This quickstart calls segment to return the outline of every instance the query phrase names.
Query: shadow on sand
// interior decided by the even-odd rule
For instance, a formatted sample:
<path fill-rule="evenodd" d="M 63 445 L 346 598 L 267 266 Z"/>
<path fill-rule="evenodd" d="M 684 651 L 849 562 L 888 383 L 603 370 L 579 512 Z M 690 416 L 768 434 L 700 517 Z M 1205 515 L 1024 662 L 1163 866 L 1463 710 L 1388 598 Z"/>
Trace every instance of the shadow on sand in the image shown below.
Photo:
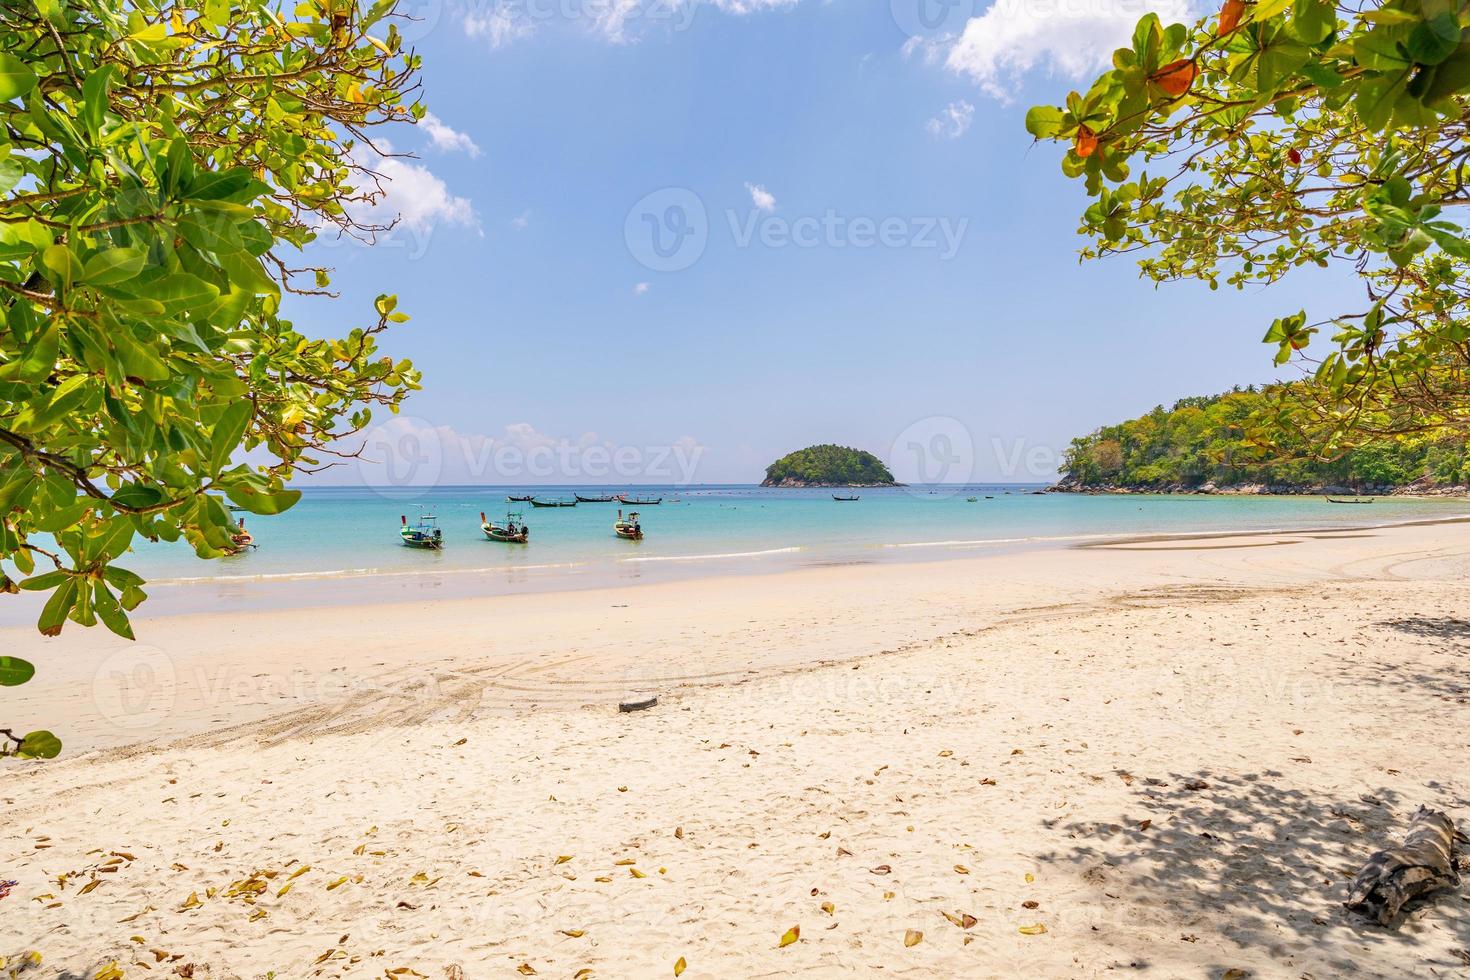
<path fill-rule="evenodd" d="M 1286 977 L 1393 976 L 1422 975 L 1426 965 L 1448 976 L 1470 965 L 1453 951 L 1426 962 L 1425 933 L 1448 929 L 1452 947 L 1470 951 L 1470 893 L 1442 892 L 1411 908 L 1394 928 L 1383 929 L 1347 912 L 1342 905 L 1352 878 L 1371 853 L 1398 839 L 1417 804 L 1383 788 L 1353 799 L 1321 798 L 1287 787 L 1284 774 L 1270 770 L 1242 777 L 1178 774 L 1148 779 L 1145 774 L 1122 774 L 1137 794 L 1137 811 L 1120 816 L 1117 823 L 1071 822 L 1053 828 L 1074 837 L 1076 844 L 1052 859 L 1082 868 L 1084 876 L 1098 885 L 1100 905 L 1116 894 L 1149 913 L 1168 902 L 1181 923 L 1199 919 L 1243 946 L 1271 956 Z M 1150 950 L 1118 948 L 1121 955 L 1137 969 L 1150 973 Z M 1202 974 L 1219 978 L 1233 963 L 1212 964 Z M 1442 938 L 1432 945 L 1442 951 Z"/>

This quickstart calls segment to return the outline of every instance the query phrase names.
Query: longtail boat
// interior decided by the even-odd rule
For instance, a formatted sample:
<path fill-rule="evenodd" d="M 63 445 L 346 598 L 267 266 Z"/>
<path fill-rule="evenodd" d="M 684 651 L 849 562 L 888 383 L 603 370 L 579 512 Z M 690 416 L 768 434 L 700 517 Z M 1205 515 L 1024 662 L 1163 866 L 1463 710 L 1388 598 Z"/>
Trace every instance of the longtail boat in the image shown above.
<path fill-rule="evenodd" d="M 622 504 L 632 506 L 656 506 L 662 504 L 663 498 L 649 499 L 630 498 L 625 494 L 619 495 L 616 499 Z"/>
<path fill-rule="evenodd" d="M 617 537 L 629 540 L 642 540 L 643 534 L 639 520 L 639 514 L 635 512 L 630 513 L 625 520 L 621 508 L 618 512 L 618 517 L 614 524 L 614 532 Z"/>
<path fill-rule="evenodd" d="M 442 531 L 436 526 L 436 518 L 432 515 L 421 515 L 418 524 L 409 525 L 405 516 L 401 516 L 401 525 L 400 534 L 403 544 L 407 547 L 430 550 L 441 550 L 443 544 Z"/>
<path fill-rule="evenodd" d="M 578 494 L 574 498 L 581 503 L 608 503 L 616 499 L 612 496 L 597 496 L 589 497 Z"/>
<path fill-rule="evenodd" d="M 1352 500 L 1338 499 L 1327 497 L 1328 503 L 1337 504 L 1358 505 L 1371 504 L 1375 503 L 1374 499 L 1354 499 Z"/>
<path fill-rule="evenodd" d="M 255 546 L 253 536 L 245 528 L 245 522 L 242 518 L 238 523 L 237 531 L 231 535 L 232 548 L 226 553 L 232 555 L 237 555 Z"/>
<path fill-rule="evenodd" d="M 555 500 L 557 501 L 542 501 L 538 499 L 531 499 L 530 502 L 534 507 L 543 508 L 573 507 L 577 506 L 577 501 Z"/>
<path fill-rule="evenodd" d="M 525 525 L 520 512 L 507 512 L 505 525 L 498 525 L 488 520 L 484 512 L 481 512 L 482 524 L 482 530 L 488 539 L 500 542 L 526 544 L 529 538 L 529 528 Z"/>
<path fill-rule="evenodd" d="M 507 496 L 505 500 L 509 503 L 528 503 L 534 501 L 534 496 Z"/>
<path fill-rule="evenodd" d="M 856 495 L 850 496 L 843 496 L 833 495 L 832 498 L 834 501 L 845 502 L 855 502 L 860 500 L 860 496 Z"/>

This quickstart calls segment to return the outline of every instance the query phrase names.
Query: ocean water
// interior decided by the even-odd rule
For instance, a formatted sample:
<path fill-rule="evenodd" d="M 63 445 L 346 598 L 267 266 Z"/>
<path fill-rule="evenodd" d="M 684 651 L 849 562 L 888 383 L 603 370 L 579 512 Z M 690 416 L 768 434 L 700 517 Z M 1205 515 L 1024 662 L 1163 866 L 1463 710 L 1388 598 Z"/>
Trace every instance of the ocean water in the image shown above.
<path fill-rule="evenodd" d="M 151 598 L 139 612 L 147 616 L 224 610 L 395 601 L 583 588 L 714 575 L 762 573 L 814 566 L 939 560 L 1132 536 L 1336 528 L 1470 517 L 1470 502 L 1451 499 L 1380 498 L 1372 506 L 1340 506 L 1317 497 L 1137 496 L 1035 495 L 1036 486 L 978 486 L 858 489 L 858 502 L 836 502 L 830 490 L 765 489 L 748 486 L 640 487 L 631 495 L 664 499 L 661 505 L 638 508 L 646 539 L 637 543 L 616 538 L 611 527 L 621 505 L 612 503 L 543 510 L 506 502 L 506 495 L 535 493 L 544 499 L 603 495 L 590 487 L 439 487 L 404 495 L 370 488 L 308 488 L 296 508 L 275 517 L 245 516 L 258 548 L 230 558 L 201 562 L 185 544 L 143 543 L 117 563 L 145 576 Z M 480 531 L 480 512 L 502 521 L 508 510 L 520 511 L 532 530 L 529 545 L 489 542 Z M 403 546 L 398 535 L 401 515 L 413 522 L 432 513 L 445 534 L 443 551 L 420 551 Z M 0 604 L 0 626 L 33 622 L 41 597 L 25 594 Z"/>
<path fill-rule="evenodd" d="M 1030 486 L 865 489 L 857 502 L 834 502 L 833 491 L 712 486 L 639 488 L 632 496 L 664 499 L 661 505 L 638 508 L 646 536 L 640 543 L 615 538 L 611 527 L 621 504 L 586 504 L 554 510 L 506 503 L 506 495 L 532 493 L 530 488 L 433 488 L 411 498 L 388 496 L 369 488 L 307 489 L 296 508 L 275 517 L 245 516 L 258 548 L 238 557 L 205 563 L 184 545 L 144 544 L 124 562 L 157 584 L 226 579 L 319 578 L 395 574 L 543 571 L 670 565 L 776 563 L 784 566 L 933 558 L 1029 545 L 1123 536 L 1231 531 L 1318 528 L 1450 518 L 1470 512 L 1470 503 L 1458 500 L 1381 498 L 1373 506 L 1340 506 L 1315 497 L 1134 496 L 1034 495 Z M 413 523 L 423 514 L 434 514 L 444 534 L 444 550 L 430 553 L 403 547 L 398 536 L 401 515 Z M 532 529 L 528 546 L 489 542 L 480 531 L 480 512 L 501 521 L 509 510 L 519 511 Z M 541 499 L 600 495 L 590 488 L 534 487 Z"/>

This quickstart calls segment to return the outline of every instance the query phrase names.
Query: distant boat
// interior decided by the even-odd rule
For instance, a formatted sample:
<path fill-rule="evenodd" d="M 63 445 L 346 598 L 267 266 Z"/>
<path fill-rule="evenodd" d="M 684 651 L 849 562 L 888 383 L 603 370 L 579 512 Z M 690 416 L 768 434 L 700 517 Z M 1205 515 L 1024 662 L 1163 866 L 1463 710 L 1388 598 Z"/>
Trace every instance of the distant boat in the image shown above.
<path fill-rule="evenodd" d="M 629 540 L 642 540 L 643 534 L 639 520 L 639 513 L 631 512 L 625 520 L 621 508 L 618 512 L 618 517 L 614 524 L 614 532 L 617 537 Z"/>
<path fill-rule="evenodd" d="M 574 507 L 578 505 L 576 500 L 542 501 L 534 498 L 529 501 L 534 507 L 541 508 Z"/>
<path fill-rule="evenodd" d="M 436 518 L 432 515 L 422 515 L 417 525 L 409 525 L 405 516 L 401 516 L 401 525 L 400 535 L 404 545 L 413 548 L 432 550 L 441 550 L 443 542 L 442 532 L 436 525 Z"/>
<path fill-rule="evenodd" d="M 967 502 L 973 503 L 978 501 L 978 497 L 971 497 L 967 498 Z"/>
<path fill-rule="evenodd" d="M 619 495 L 616 499 L 623 504 L 633 506 L 656 506 L 661 504 L 663 500 L 662 497 L 655 499 L 645 499 L 631 498 L 626 495 Z"/>
<path fill-rule="evenodd" d="M 577 502 L 584 503 L 608 503 L 616 499 L 612 496 L 600 496 L 588 497 L 577 494 L 574 495 Z"/>
<path fill-rule="evenodd" d="M 528 503 L 534 501 L 534 496 L 507 496 L 506 499 L 508 503 Z"/>
<path fill-rule="evenodd" d="M 1359 499 L 1347 500 L 1328 497 L 1327 499 L 1329 503 L 1336 504 L 1359 505 L 1368 504 L 1372 504 L 1376 501 L 1372 498 L 1366 499 Z"/>
<path fill-rule="evenodd" d="M 852 496 L 839 496 L 834 494 L 831 498 L 835 501 L 844 502 L 857 502 L 861 497 L 856 495 Z"/>
<path fill-rule="evenodd" d="M 484 512 L 481 512 L 482 524 L 482 530 L 488 539 L 500 542 L 526 544 L 529 538 L 529 529 L 525 524 L 520 513 L 516 512 L 507 512 L 505 525 L 498 525 L 488 520 Z"/>

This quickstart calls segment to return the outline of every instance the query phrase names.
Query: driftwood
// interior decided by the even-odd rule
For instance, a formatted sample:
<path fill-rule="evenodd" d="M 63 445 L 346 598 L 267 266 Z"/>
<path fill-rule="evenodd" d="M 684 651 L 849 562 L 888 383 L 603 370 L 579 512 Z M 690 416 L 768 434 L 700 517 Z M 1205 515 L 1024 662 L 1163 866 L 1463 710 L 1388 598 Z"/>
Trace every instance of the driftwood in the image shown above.
<path fill-rule="evenodd" d="M 1412 817 L 1408 831 L 1401 846 L 1380 851 L 1372 856 L 1353 882 L 1346 907 L 1386 926 L 1391 924 L 1409 901 L 1437 890 L 1460 887 L 1456 864 L 1456 849 L 1460 840 L 1448 815 L 1421 806 Z"/>
<path fill-rule="evenodd" d="M 630 713 L 649 709 L 657 705 L 658 699 L 656 695 L 633 695 L 620 702 L 618 710 L 622 713 Z"/>

